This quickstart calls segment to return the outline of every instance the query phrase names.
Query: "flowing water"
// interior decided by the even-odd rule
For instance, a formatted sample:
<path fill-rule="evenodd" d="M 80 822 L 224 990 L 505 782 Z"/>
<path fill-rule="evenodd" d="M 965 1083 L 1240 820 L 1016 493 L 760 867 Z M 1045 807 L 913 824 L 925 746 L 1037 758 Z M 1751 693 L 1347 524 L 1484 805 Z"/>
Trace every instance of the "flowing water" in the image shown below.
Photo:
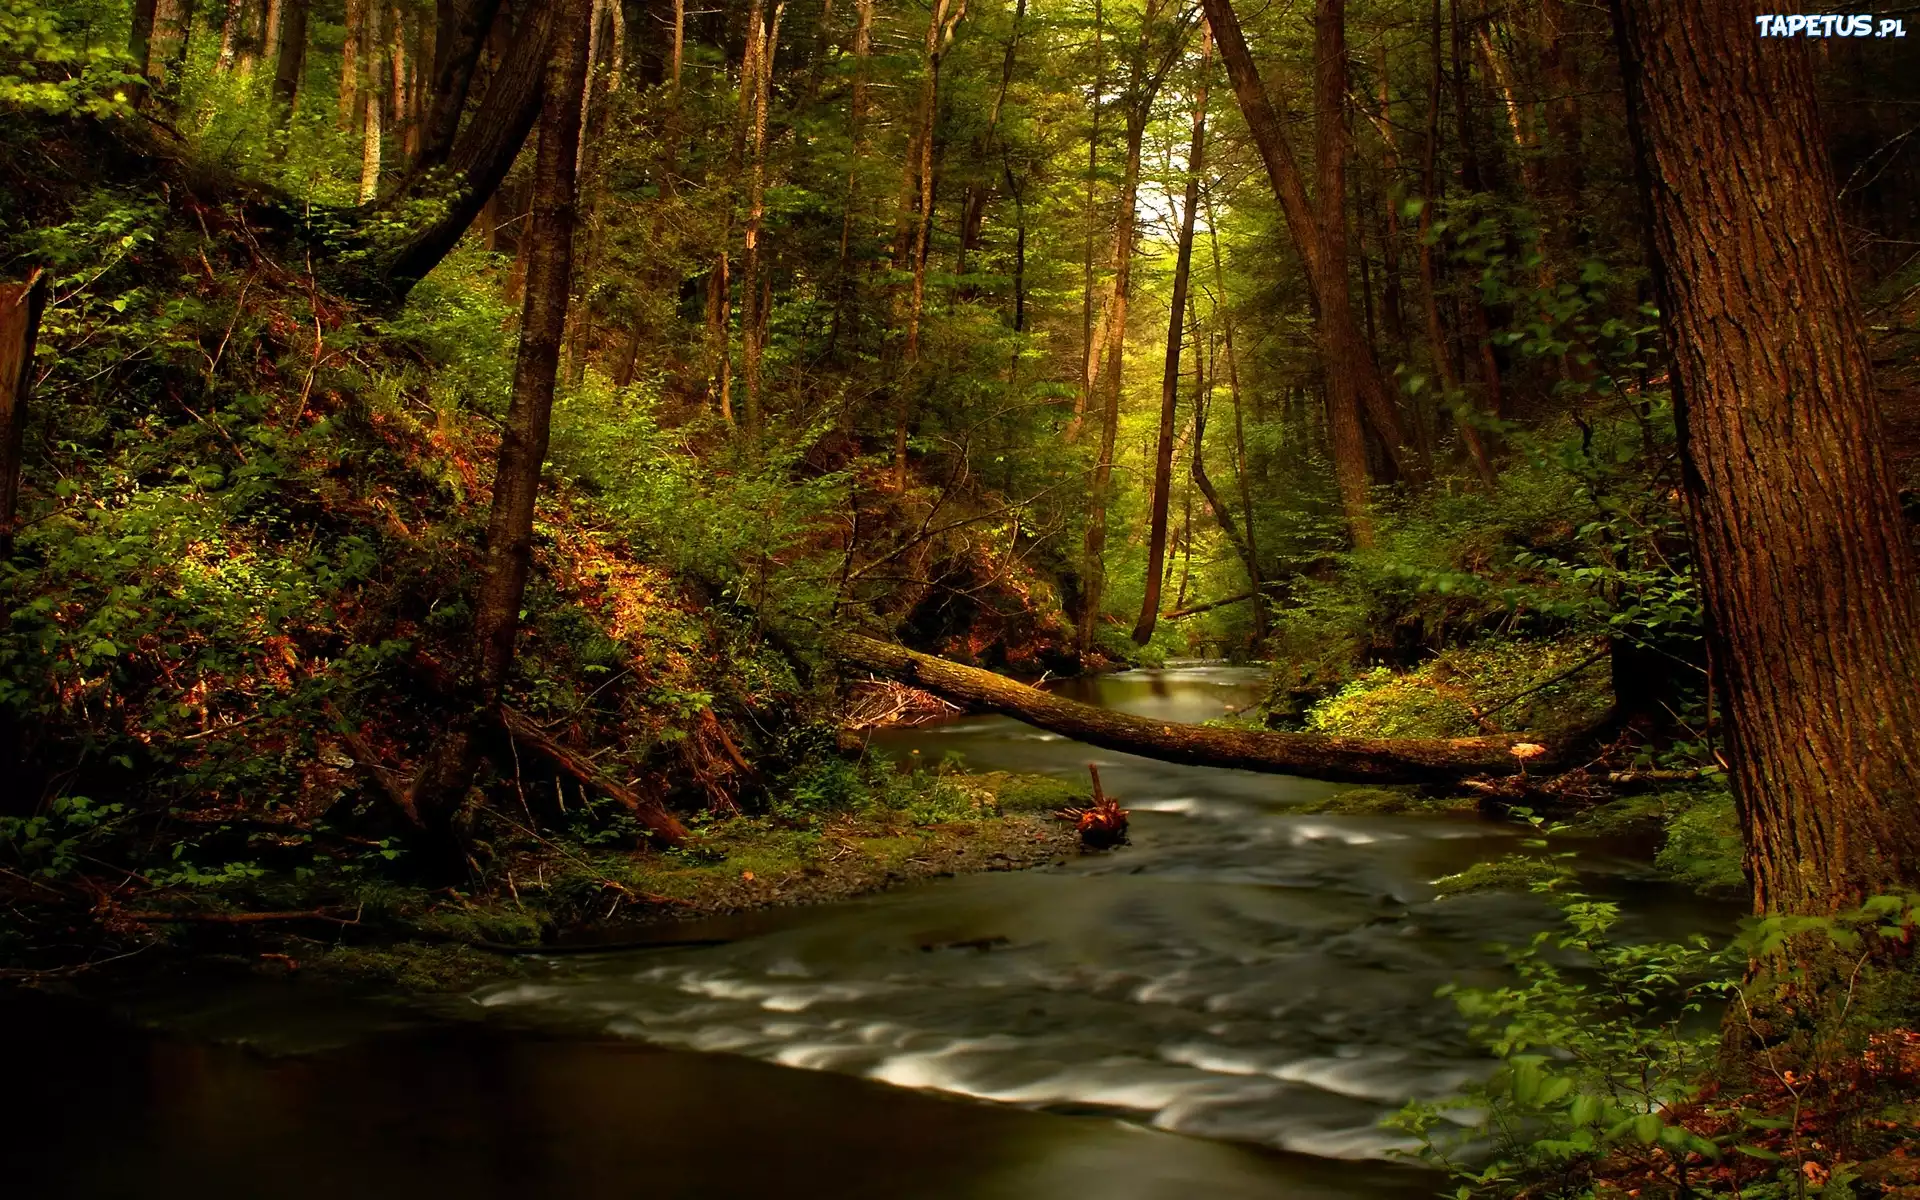
<path fill-rule="evenodd" d="M 702 923 L 672 936 L 724 939 L 720 944 L 544 959 L 530 978 L 491 987 L 460 1003 L 473 1022 L 431 1022 L 382 1009 L 290 1011 L 284 993 L 196 1006 L 190 1023 L 252 1050 L 179 1038 L 90 1044 L 79 1078 L 116 1080 L 104 1113 L 50 1110 L 8 1134 L 64 1147 L 46 1195 L 310 1196 L 537 1195 L 916 1197 L 1387 1197 L 1431 1194 L 1437 1180 L 1394 1161 L 1397 1138 L 1378 1121 L 1410 1098 L 1440 1096 L 1484 1068 L 1439 985 L 1499 978 L 1487 943 L 1522 941 L 1547 919 L 1536 898 L 1495 893 L 1436 901 L 1430 880 L 1513 848 L 1512 828 L 1466 818 L 1324 816 L 1297 811 L 1333 785 L 1158 762 L 1097 750 L 999 718 L 979 716 L 878 737 L 882 753 L 962 754 L 970 767 L 1083 776 L 1090 760 L 1133 815 L 1132 845 L 1040 870 L 945 879 L 853 902 Z M 1260 672 L 1194 665 L 1073 682 L 1081 699 L 1167 720 L 1201 721 L 1252 701 L 1263 683 Z M 1639 902 L 1639 921 L 1661 926 L 1661 904 Z M 75 1053 L 55 1034 L 46 1055 Z"/>

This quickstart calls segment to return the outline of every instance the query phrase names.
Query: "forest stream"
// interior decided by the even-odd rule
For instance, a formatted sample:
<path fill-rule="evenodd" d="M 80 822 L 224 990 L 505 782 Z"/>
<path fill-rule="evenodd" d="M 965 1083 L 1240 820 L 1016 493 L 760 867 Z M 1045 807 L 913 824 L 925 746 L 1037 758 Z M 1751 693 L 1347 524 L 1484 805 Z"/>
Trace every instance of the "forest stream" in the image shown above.
<path fill-rule="evenodd" d="M 960 876 L 835 905 L 767 911 L 662 930 L 661 938 L 710 944 L 543 958 L 532 975 L 450 1000 L 447 1014 L 355 1001 L 280 983 L 122 1001 L 167 1034 L 107 1033 L 65 1008 L 28 1014 L 44 1035 L 23 1045 L 37 1106 L 0 1133 L 8 1161 L 27 1166 L 27 1195 L 201 1197 L 613 1195 L 911 1197 L 1380 1197 L 1431 1194 L 1438 1179 L 1394 1160 L 1395 1135 L 1378 1122 L 1411 1096 L 1438 1097 L 1483 1068 L 1440 984 L 1498 978 L 1488 943 L 1520 941 L 1545 924 L 1545 909 L 1530 895 L 1485 892 L 1436 901 L 1430 880 L 1513 848 L 1513 827 L 1465 818 L 1301 815 L 1335 785 L 1162 763 L 1097 751 L 998 717 L 971 717 L 881 735 L 874 747 L 894 755 L 963 753 L 970 768 L 1080 774 L 1091 759 L 1133 814 L 1132 845 L 1045 869 Z M 1201 721 L 1250 701 L 1263 683 L 1257 670 L 1179 664 L 1065 684 L 1080 699 L 1173 721 Z M 1670 910 L 1628 857 L 1589 852 L 1585 866 L 1652 931 L 1698 927 L 1699 908 Z"/>

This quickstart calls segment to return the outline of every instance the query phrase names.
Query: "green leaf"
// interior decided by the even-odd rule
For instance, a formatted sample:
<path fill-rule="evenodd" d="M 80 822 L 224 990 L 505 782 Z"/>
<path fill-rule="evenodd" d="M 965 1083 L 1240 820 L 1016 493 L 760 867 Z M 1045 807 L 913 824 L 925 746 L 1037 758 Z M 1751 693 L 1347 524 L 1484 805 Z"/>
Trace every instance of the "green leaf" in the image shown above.
<path fill-rule="evenodd" d="M 1665 1126 L 1660 1116 L 1654 1113 L 1646 1113 L 1634 1118 L 1631 1126 L 1633 1135 L 1641 1144 L 1652 1145 L 1658 1140 Z"/>

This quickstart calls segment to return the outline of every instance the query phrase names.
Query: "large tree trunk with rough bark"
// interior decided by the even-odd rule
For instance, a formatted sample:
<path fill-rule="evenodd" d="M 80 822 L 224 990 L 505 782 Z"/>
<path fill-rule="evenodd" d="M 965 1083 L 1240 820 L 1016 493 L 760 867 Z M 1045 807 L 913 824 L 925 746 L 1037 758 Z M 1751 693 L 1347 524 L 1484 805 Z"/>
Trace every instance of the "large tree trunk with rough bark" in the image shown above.
<path fill-rule="evenodd" d="M 47 277 L 36 270 L 25 284 L 0 284 L 0 559 L 11 554 L 21 476 L 25 429 L 38 328 L 47 293 Z"/>
<path fill-rule="evenodd" d="M 468 690 L 471 710 L 457 715 L 424 763 L 413 791 L 414 805 L 433 851 L 444 853 L 460 844 L 457 817 L 478 761 L 480 728 L 497 707 L 513 661 L 519 614 L 531 565 L 533 519 L 541 471 L 548 447 L 552 400 L 569 299 L 577 199 L 576 161 L 580 116 L 579 97 L 585 87 L 590 0 L 563 0 L 550 6 L 555 29 L 544 89 L 528 240 L 529 264 L 513 390 L 498 450 L 482 578 L 475 603 L 472 640 L 477 656 Z"/>
<path fill-rule="evenodd" d="M 1168 334 L 1164 359 L 1160 418 L 1156 442 L 1143 605 L 1131 637 L 1136 644 L 1144 645 L 1151 639 L 1158 616 L 1165 563 L 1177 405 L 1181 377 L 1180 368 L 1200 179 L 1204 164 L 1207 76 L 1211 66 L 1211 41 L 1203 31 L 1202 57 L 1193 102 L 1192 129 L 1171 299 Z"/>
<path fill-rule="evenodd" d="M 1174 723 L 1112 711 L 1056 696 L 996 674 L 859 635 L 831 635 L 827 648 L 842 662 L 919 687 L 958 704 L 999 712 L 1095 746 L 1178 763 L 1234 768 L 1337 781 L 1370 782 L 1446 782 L 1474 776 L 1517 774 L 1524 761 L 1542 765 L 1560 757 L 1562 747 L 1549 747 L 1546 754 L 1525 761 L 1512 751 L 1529 740 L 1520 735 L 1451 739 L 1383 739 L 1232 729 Z"/>
<path fill-rule="evenodd" d="M 1757 912 L 1828 914 L 1880 893 L 1920 889 L 1920 575 L 1889 467 L 1865 342 L 1804 42 L 1756 36 L 1753 0 L 1614 0 L 1644 191 L 1649 198 L 1694 545 L 1707 607 L 1711 658 L 1728 725 L 1731 764 Z"/>
<path fill-rule="evenodd" d="M 378 0 L 366 0 L 364 8 L 363 41 L 360 54 L 364 62 L 364 76 L 358 94 L 362 140 L 362 155 L 358 197 L 363 205 L 370 203 L 378 194 L 381 173 L 384 136 L 383 120 L 386 88 L 381 85 L 382 67 L 382 8 Z"/>

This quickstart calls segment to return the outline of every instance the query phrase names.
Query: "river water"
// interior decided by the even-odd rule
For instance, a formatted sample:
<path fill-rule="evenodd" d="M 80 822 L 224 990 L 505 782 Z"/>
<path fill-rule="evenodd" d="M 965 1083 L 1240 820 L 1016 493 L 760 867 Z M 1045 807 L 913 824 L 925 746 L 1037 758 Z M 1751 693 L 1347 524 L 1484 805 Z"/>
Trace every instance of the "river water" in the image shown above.
<path fill-rule="evenodd" d="M 1410 1098 L 1440 1096 L 1484 1068 L 1439 985 L 1499 978 L 1488 942 L 1521 942 L 1547 919 L 1537 898 L 1494 893 L 1436 901 L 1429 880 L 1514 848 L 1512 828 L 1467 818 L 1302 815 L 1300 805 L 1336 789 L 1304 780 L 1168 764 L 1097 750 L 996 717 L 973 717 L 876 738 L 881 753 L 962 754 L 970 767 L 1083 776 L 1089 760 L 1133 814 L 1132 845 L 1041 870 L 956 877 L 842 904 L 748 915 L 674 931 L 724 944 L 543 959 L 532 976 L 460 999 L 454 1021 L 264 987 L 172 1004 L 173 1037 L 48 1034 L 25 1051 L 48 1104 L 0 1140 L 45 1196 L 532 1196 L 988 1198 L 1388 1197 L 1431 1195 L 1438 1180 L 1395 1161 L 1396 1137 L 1378 1122 Z M 1164 720 L 1201 721 L 1251 702 L 1264 682 L 1258 671 L 1180 665 L 1069 684 L 1082 699 Z M 1658 926 L 1660 904 L 1638 906 Z"/>

